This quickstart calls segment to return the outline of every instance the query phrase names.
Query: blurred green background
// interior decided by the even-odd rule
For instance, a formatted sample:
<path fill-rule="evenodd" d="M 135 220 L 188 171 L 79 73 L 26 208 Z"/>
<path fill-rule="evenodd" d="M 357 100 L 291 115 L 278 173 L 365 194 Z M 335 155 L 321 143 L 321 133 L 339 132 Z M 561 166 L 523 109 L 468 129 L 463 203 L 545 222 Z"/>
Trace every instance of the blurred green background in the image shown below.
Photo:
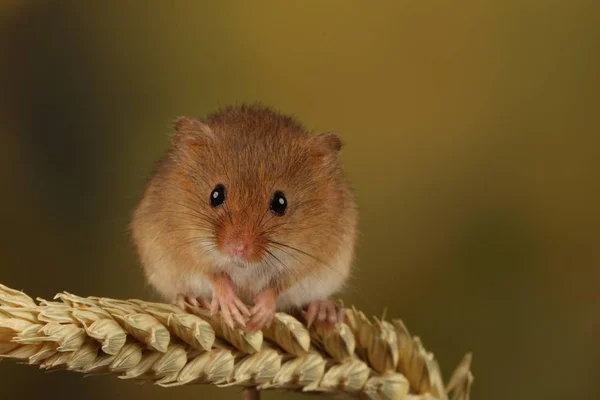
<path fill-rule="evenodd" d="M 361 233 L 354 285 L 342 298 L 371 315 L 399 316 L 439 359 L 446 379 L 466 351 L 474 351 L 474 400 L 600 398 L 600 247 L 598 243 L 600 229 L 600 12 L 597 1 L 392 1 L 372 3 L 353 1 L 252 2 L 116 1 L 4 1 L 0 2 L 0 239 L 0 282 L 46 299 L 62 289 L 82 295 L 155 298 L 138 269 L 125 227 L 154 161 L 167 149 L 171 121 L 178 115 L 200 116 L 228 104 L 258 100 L 295 115 L 311 129 L 339 131 L 347 144 L 342 159 L 359 196 Z M 48 374 L 6 361 L 0 364 L 0 397 L 18 399 L 47 395 L 70 399 L 213 397 L 239 398 L 238 390 L 199 386 L 170 389 L 134 385 L 109 376 L 84 379 L 73 373 Z M 281 393 L 266 393 L 264 399 L 283 398 Z"/>

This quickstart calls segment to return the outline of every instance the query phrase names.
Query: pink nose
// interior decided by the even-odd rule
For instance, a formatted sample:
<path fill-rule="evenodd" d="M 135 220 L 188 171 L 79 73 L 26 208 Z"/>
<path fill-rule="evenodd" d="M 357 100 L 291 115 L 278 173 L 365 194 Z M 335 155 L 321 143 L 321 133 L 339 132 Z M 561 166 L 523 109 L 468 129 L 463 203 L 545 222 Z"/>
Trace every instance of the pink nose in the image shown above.
<path fill-rule="evenodd" d="M 229 247 L 229 252 L 232 256 L 236 256 L 244 258 L 248 256 L 249 251 L 249 247 L 246 243 L 242 242 L 238 242 L 236 243 L 232 243 Z"/>
<path fill-rule="evenodd" d="M 256 261 L 259 255 L 258 252 L 260 244 L 256 242 L 258 238 L 254 232 L 245 227 L 240 227 L 226 226 L 220 237 L 220 242 L 219 246 L 222 253 L 227 256 L 244 260 L 248 262 Z"/>

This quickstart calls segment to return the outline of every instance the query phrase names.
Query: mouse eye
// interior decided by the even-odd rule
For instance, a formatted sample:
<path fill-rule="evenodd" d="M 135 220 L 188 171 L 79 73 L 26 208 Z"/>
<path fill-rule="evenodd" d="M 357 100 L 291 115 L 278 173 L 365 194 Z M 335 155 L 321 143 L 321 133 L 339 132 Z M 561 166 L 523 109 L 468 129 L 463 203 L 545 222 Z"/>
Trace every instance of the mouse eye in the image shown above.
<path fill-rule="evenodd" d="M 217 207 L 224 203 L 226 196 L 225 188 L 222 184 L 218 184 L 213 190 L 211 193 L 210 198 L 210 203 L 212 207 Z"/>
<path fill-rule="evenodd" d="M 287 201 L 283 193 L 279 191 L 276 191 L 273 196 L 270 203 L 270 210 L 275 214 L 278 216 L 281 216 L 285 214 L 287 207 Z"/>

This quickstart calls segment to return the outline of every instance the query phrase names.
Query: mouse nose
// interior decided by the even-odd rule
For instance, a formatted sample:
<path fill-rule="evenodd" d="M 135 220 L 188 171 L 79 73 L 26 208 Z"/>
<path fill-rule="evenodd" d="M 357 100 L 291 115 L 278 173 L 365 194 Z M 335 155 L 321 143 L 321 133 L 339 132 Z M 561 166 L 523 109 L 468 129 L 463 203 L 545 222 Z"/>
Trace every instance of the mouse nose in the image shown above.
<path fill-rule="evenodd" d="M 221 251 L 228 256 L 239 258 L 247 261 L 251 261 L 256 259 L 258 255 L 257 250 L 258 245 L 254 236 L 251 232 L 245 229 L 236 228 L 226 231 L 222 238 L 221 247 Z"/>
<path fill-rule="evenodd" d="M 236 242 L 238 243 L 233 243 L 229 245 L 229 252 L 231 255 L 238 256 L 242 258 L 246 258 L 249 254 L 249 247 L 250 247 L 247 243 L 243 242 Z"/>

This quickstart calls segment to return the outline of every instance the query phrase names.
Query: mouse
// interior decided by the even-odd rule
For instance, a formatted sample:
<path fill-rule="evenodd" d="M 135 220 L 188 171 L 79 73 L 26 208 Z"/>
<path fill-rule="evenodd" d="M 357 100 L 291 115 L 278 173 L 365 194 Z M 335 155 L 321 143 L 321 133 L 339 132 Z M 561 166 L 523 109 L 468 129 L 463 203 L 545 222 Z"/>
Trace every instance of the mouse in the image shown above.
<path fill-rule="evenodd" d="M 254 331 L 270 326 L 276 312 L 300 310 L 310 327 L 314 323 L 340 324 L 344 319 L 343 306 L 331 298 L 342 290 L 350 277 L 355 256 L 358 214 L 354 192 L 342 169 L 340 155 L 343 144 L 337 132 L 309 132 L 295 117 L 259 104 L 243 104 L 219 109 L 202 118 L 179 117 L 172 123 L 170 147 L 156 164 L 135 209 L 129 226 L 132 240 L 148 283 L 165 299 L 185 308 L 185 304 L 203 307 L 221 316 L 221 320 L 231 328 L 235 326 Z"/>

